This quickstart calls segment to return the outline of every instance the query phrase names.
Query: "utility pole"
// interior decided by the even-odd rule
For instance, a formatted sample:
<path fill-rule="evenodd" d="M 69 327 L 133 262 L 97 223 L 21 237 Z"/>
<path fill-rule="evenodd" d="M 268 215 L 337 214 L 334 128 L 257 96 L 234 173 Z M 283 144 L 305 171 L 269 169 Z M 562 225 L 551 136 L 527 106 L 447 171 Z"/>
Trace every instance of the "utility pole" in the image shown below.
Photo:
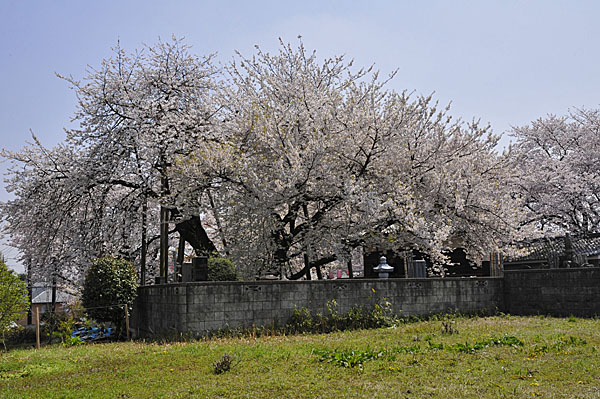
<path fill-rule="evenodd" d="M 27 315 L 27 324 L 29 325 L 33 324 L 33 313 L 32 315 L 33 309 L 33 295 L 32 277 L 31 260 L 28 256 L 26 263 L 27 275 L 27 285 L 29 300 L 29 307 Z"/>
<path fill-rule="evenodd" d="M 142 206 L 142 223 L 141 250 L 140 281 L 140 285 L 145 285 L 146 277 L 146 266 L 147 244 L 147 200 L 148 199 L 144 198 L 144 202 Z"/>
<path fill-rule="evenodd" d="M 54 269 L 54 270 L 52 274 L 52 281 L 51 302 L 51 310 L 55 315 L 56 311 L 57 291 L 57 276 L 58 272 L 57 269 L 57 265 L 55 262 Z M 56 260 L 53 261 L 56 262 Z"/>
<path fill-rule="evenodd" d="M 163 280 L 163 283 L 167 283 L 168 269 L 168 215 L 169 213 L 167 208 L 163 205 L 161 205 L 160 212 L 160 252 L 159 256 L 160 268 L 160 276 Z M 161 187 L 163 195 L 166 195 L 168 188 L 167 179 L 163 176 L 161 179 Z"/>

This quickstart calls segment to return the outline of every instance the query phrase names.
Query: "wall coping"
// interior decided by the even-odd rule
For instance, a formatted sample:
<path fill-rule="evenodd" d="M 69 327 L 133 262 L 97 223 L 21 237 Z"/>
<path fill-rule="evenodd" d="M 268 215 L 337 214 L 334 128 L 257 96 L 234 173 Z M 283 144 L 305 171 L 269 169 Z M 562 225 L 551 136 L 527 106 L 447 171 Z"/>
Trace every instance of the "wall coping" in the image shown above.
<path fill-rule="evenodd" d="M 273 285 L 277 284 L 286 285 L 309 284 L 350 284 L 371 283 L 394 282 L 410 282 L 439 281 L 492 280 L 503 280 L 503 277 L 482 276 L 480 277 L 460 277 L 426 278 L 390 278 L 386 279 L 370 278 L 354 278 L 314 280 L 268 280 L 246 281 L 213 281 L 185 282 L 162 284 L 158 284 L 141 286 L 138 288 L 150 288 L 200 286 L 204 286 L 237 285 L 241 286 L 246 285 Z M 572 268 L 564 270 L 574 270 Z M 584 268 L 587 269 L 594 269 L 592 268 Z"/>

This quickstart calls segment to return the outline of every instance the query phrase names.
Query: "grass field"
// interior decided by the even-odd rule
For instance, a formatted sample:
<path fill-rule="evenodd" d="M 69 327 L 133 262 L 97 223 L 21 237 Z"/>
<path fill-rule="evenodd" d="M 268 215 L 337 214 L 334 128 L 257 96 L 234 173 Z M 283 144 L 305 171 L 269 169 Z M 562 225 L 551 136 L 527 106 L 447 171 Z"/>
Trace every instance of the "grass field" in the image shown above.
<path fill-rule="evenodd" d="M 600 398 L 600 320 L 505 316 L 482 318 L 459 318 L 401 324 L 394 328 L 351 331 L 319 335 L 279 336 L 256 338 L 251 337 L 167 344 L 132 342 L 8 351 L 0 355 L 0 398 L 523 398 L 532 397 L 555 398 Z M 214 363 L 222 359 L 225 353 L 235 357 L 230 371 L 216 374 Z"/>

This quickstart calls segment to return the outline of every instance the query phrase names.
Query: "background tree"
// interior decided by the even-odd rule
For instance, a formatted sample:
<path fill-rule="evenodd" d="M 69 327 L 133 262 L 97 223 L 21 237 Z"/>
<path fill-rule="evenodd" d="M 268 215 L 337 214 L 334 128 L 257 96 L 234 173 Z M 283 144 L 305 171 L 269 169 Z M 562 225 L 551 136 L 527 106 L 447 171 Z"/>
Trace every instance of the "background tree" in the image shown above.
<path fill-rule="evenodd" d="M 600 232 L 600 110 L 578 110 L 561 117 L 551 115 L 534 121 L 529 125 L 513 128 L 512 135 L 516 138 L 515 151 L 515 163 L 519 171 L 515 184 L 529 212 L 527 222 L 537 228 L 540 232 L 554 234 L 567 232 L 577 236 Z"/>
<path fill-rule="evenodd" d="M 17 274 L 8 268 L 0 253 L 0 331 L 5 349 L 6 347 L 4 340 L 6 333 L 12 324 L 21 317 L 29 308 L 29 299 L 27 293 L 27 288 L 25 282 L 21 280 Z"/>
<path fill-rule="evenodd" d="M 124 304 L 131 309 L 137 293 L 137 276 L 133 265 L 127 260 L 105 257 L 94 260 L 86 274 L 82 294 L 82 303 L 88 315 L 94 319 L 103 322 L 111 322 L 117 329 L 118 337 L 124 322 L 125 313 Z"/>

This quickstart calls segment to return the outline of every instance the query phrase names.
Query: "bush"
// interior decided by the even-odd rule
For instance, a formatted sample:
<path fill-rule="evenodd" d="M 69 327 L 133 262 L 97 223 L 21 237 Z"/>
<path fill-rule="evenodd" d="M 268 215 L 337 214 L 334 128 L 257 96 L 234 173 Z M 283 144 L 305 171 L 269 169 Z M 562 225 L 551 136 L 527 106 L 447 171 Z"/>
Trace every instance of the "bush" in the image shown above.
<path fill-rule="evenodd" d="M 208 259 L 208 281 L 236 281 L 240 280 L 238 273 L 233 262 L 227 258 L 217 257 L 212 257 Z"/>
<path fill-rule="evenodd" d="M 132 306 L 137 293 L 137 275 L 132 264 L 125 260 L 107 257 L 94 260 L 86 275 L 83 290 L 82 303 L 90 317 L 101 322 L 111 322 L 116 326 L 118 336 L 121 331 L 124 320 L 124 306 L 126 303 L 131 310 Z"/>

